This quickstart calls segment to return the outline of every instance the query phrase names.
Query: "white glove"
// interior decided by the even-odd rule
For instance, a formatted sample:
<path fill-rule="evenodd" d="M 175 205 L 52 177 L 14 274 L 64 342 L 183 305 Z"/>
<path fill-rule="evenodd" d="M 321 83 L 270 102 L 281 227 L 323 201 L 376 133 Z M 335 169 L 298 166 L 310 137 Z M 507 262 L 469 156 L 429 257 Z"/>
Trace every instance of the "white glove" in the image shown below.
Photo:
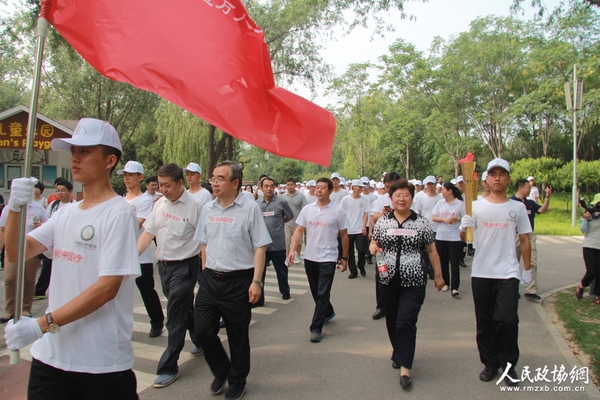
<path fill-rule="evenodd" d="M 40 326 L 35 318 L 23 317 L 15 324 L 13 319 L 8 322 L 5 328 L 5 334 L 4 336 L 8 349 L 13 350 L 17 350 L 32 343 L 43 336 L 43 333 Z"/>
<path fill-rule="evenodd" d="M 532 280 L 532 275 L 531 270 L 523 270 L 522 274 L 521 283 L 524 287 L 528 287 L 531 284 Z"/>
<path fill-rule="evenodd" d="M 475 223 L 475 221 L 473 217 L 468 215 L 464 215 L 461 220 L 461 229 L 463 230 L 466 228 L 470 227 L 474 227 Z"/>
<path fill-rule="evenodd" d="M 34 192 L 34 187 L 38 180 L 32 177 L 33 178 L 19 178 L 12 181 L 10 192 L 10 197 L 8 207 L 11 211 L 16 212 L 20 212 L 21 206 L 25 205 L 33 200 Z"/>

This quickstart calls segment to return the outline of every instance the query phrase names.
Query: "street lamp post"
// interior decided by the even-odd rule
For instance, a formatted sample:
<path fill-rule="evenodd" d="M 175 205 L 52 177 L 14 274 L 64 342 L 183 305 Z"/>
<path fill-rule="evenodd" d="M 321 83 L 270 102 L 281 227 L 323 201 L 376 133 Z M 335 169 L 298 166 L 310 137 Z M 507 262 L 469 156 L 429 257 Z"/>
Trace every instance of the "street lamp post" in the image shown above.
<path fill-rule="evenodd" d="M 577 81 L 577 68 L 574 64 L 573 73 L 573 93 L 571 97 L 571 83 L 569 82 L 565 83 L 565 91 L 567 110 L 573 111 L 573 175 L 572 198 L 572 226 L 576 226 L 576 216 L 578 200 L 577 181 L 577 112 L 581 107 L 583 88 L 583 81 Z"/>
<path fill-rule="evenodd" d="M 265 152 L 265 174 L 268 175 L 268 167 L 269 153 L 267 152 Z"/>

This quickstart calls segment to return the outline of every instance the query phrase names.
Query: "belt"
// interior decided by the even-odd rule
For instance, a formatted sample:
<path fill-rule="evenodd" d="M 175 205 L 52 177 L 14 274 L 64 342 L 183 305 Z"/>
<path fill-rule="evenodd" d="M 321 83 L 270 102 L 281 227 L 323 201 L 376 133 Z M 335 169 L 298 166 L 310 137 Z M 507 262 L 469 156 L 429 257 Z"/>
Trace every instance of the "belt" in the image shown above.
<path fill-rule="evenodd" d="M 166 266 L 171 266 L 181 264 L 189 261 L 193 259 L 198 257 L 199 256 L 195 256 L 182 260 L 159 260 L 158 263 L 163 265 Z"/>
<path fill-rule="evenodd" d="M 241 270 L 224 272 L 205 268 L 205 272 L 206 271 L 212 276 L 219 279 L 227 279 L 236 278 L 244 276 L 248 276 L 254 269 L 252 269 L 254 268 Z"/>

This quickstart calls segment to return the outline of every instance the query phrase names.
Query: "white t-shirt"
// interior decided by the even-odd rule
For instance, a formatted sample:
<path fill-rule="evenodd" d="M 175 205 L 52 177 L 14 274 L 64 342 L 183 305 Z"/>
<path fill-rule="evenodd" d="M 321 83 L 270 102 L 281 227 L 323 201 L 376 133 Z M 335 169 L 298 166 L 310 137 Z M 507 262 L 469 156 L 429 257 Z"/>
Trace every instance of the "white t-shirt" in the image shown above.
<path fill-rule="evenodd" d="M 423 192 L 418 192 L 424 195 L 419 196 L 417 200 L 415 201 L 417 210 L 420 214 L 428 220 L 432 228 L 435 232 L 437 228 L 437 223 L 432 222 L 432 211 L 437 203 L 443 200 L 442 194 L 437 194 L 432 197 Z"/>
<path fill-rule="evenodd" d="M 306 205 L 301 211 L 296 220 L 297 225 L 301 226 L 306 228 L 306 232 L 307 240 L 305 252 L 305 259 L 316 262 L 336 262 L 338 257 L 338 245 L 337 238 L 339 231 L 348 228 L 348 220 L 345 211 L 338 205 L 330 200 L 329 204 L 321 209 L 317 202 Z"/>
<path fill-rule="evenodd" d="M 339 205 L 341 202 L 342 198 L 349 195 L 349 192 L 346 190 L 342 188 L 340 188 L 340 190 L 336 193 L 337 192 L 332 192 L 330 196 L 330 200 L 335 203 Z"/>
<path fill-rule="evenodd" d="M 305 193 L 304 194 L 307 200 L 307 204 L 318 201 L 317 200 L 316 195 L 310 195 L 308 191 Z"/>
<path fill-rule="evenodd" d="M 153 208 L 154 204 L 150 196 L 141 195 L 129 201 L 128 202 L 137 218 L 142 219 L 147 219 L 151 213 Z M 146 250 L 139 256 L 140 264 L 144 264 L 153 263 L 153 258 L 152 253 L 151 246 L 148 246 Z M 142 225 L 139 230 L 140 236 L 145 230 L 144 226 Z"/>
<path fill-rule="evenodd" d="M 46 208 L 48 204 L 47 198 L 43 197 L 39 200 L 35 200 L 35 198 L 33 201 L 39 204 L 44 208 Z"/>
<path fill-rule="evenodd" d="M 461 219 L 466 213 L 465 209 L 465 205 L 463 201 L 456 199 L 449 205 L 446 200 L 443 199 L 436 204 L 430 214 L 446 219 L 447 218 L 457 218 Z M 458 221 L 449 225 L 443 222 L 437 223 L 436 240 L 451 241 L 460 241 L 460 222 Z"/>
<path fill-rule="evenodd" d="M 540 196 L 540 194 L 538 189 L 536 186 L 532 186 L 530 192 L 529 196 L 526 198 L 535 201 L 537 204 L 538 199 Z"/>
<path fill-rule="evenodd" d="M 68 203 L 64 203 L 61 201 L 58 202 L 56 207 L 53 208 L 54 201 L 49 204 L 48 205 L 46 210 L 48 217 L 52 217 L 53 214 L 65 206 L 69 204 L 75 203 L 74 202 L 74 200 L 70 198 L 70 200 Z"/>
<path fill-rule="evenodd" d="M 351 195 L 343 198 L 340 205 L 343 208 L 347 215 L 348 221 L 348 234 L 358 234 L 362 233 L 362 228 L 364 225 L 364 214 L 369 212 L 370 204 L 367 198 L 361 195 L 358 199 L 354 199 Z"/>
<path fill-rule="evenodd" d="M 499 279 L 520 278 L 520 266 L 516 256 L 515 237 L 517 231 L 521 234 L 532 233 L 525 205 L 520 202 L 510 200 L 504 203 L 498 204 L 492 203 L 485 199 L 473 201 L 473 217 L 475 221 L 474 234 L 477 250 L 473 261 L 471 277 Z"/>
<path fill-rule="evenodd" d="M 247 198 L 252 201 L 255 201 L 254 195 L 252 193 L 245 190 L 242 190 L 241 194 L 242 193 Z M 211 195 L 211 200 L 209 201 L 212 201 L 212 197 Z M 206 205 L 209 202 L 205 202 Z"/>
<path fill-rule="evenodd" d="M 383 208 L 386 206 L 392 208 L 392 205 L 391 200 L 389 196 L 389 193 L 385 193 L 381 195 L 372 203 L 372 205 L 371 209 L 372 213 L 382 213 Z"/>
<path fill-rule="evenodd" d="M 62 327 L 58 333 L 44 335 L 32 345 L 31 354 L 34 358 L 53 367 L 67 371 L 91 373 L 106 373 L 122 371 L 132 368 L 134 361 L 131 339 L 133 327 L 133 314 L 135 277 L 140 276 L 140 267 L 137 249 L 138 225 L 130 206 L 122 197 L 117 196 L 87 210 L 81 210 L 78 203 L 63 208 L 44 224 L 29 235 L 47 248 L 53 255 L 52 277 L 50 281 L 47 313 L 54 311 L 67 303 L 94 284 L 103 276 L 124 276 L 116 297 L 89 315 Z"/>
<path fill-rule="evenodd" d="M 44 223 L 48 220 L 48 216 L 45 210 L 39 203 L 33 201 L 28 204 L 27 212 L 26 227 L 26 233 L 28 234 L 35 229 L 34 223 L 34 219 L 36 216 L 40 223 Z M 5 227 L 9 211 L 9 207 L 4 207 L 4 208 L 0 217 L 0 227 Z"/>
<path fill-rule="evenodd" d="M 211 201 L 213 200 L 212 194 L 205 188 L 201 188 L 200 190 L 194 193 L 189 193 L 198 197 L 202 200 L 203 204 L 207 204 Z M 252 198 L 254 200 L 253 195 Z"/>

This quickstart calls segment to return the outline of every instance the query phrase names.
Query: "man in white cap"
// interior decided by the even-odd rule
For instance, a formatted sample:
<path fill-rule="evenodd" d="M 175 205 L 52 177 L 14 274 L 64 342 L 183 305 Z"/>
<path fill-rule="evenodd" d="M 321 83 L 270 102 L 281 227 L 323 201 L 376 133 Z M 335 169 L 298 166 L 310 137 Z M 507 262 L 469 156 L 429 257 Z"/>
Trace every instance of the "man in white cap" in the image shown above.
<path fill-rule="evenodd" d="M 462 194 L 463 202 L 465 198 L 464 189 L 464 176 L 460 175 L 455 179 L 453 184 L 459 189 Z M 464 268 L 468 268 L 465 262 L 465 257 L 467 254 L 468 246 L 467 248 L 467 243 L 463 241 L 463 250 L 461 256 L 459 260 L 459 266 Z"/>
<path fill-rule="evenodd" d="M 436 178 L 432 175 L 428 175 L 423 182 L 425 187 L 424 190 L 420 192 L 420 196 L 415 196 L 415 204 L 416 212 L 426 218 L 429 222 L 434 232 L 436 232 L 438 224 L 433 222 L 432 217 L 432 211 L 436 204 L 444 198 L 436 192 Z M 429 261 L 427 252 L 423 252 L 423 256 L 427 269 L 428 276 L 433 280 L 434 278 L 434 271 Z"/>
<path fill-rule="evenodd" d="M 355 279 L 358 275 L 358 270 L 363 277 L 366 275 L 365 264 L 366 257 L 365 253 L 368 248 L 367 239 L 367 226 L 370 203 L 367 198 L 361 195 L 362 187 L 362 183 L 359 179 L 352 181 L 352 193 L 342 199 L 340 206 L 345 210 L 348 220 L 348 237 L 349 241 L 348 262 L 348 267 L 350 271 L 349 279 Z M 358 264 L 355 259 L 355 246 L 358 253 Z"/>
<path fill-rule="evenodd" d="M 206 204 L 213 200 L 212 195 L 208 190 L 202 187 L 200 183 L 202 179 L 202 170 L 200 166 L 196 163 L 190 162 L 184 171 L 185 173 L 186 181 L 189 186 L 188 192 L 198 197 L 202 200 L 203 204 Z"/>
<path fill-rule="evenodd" d="M 537 203 L 540 196 L 539 190 L 535 185 L 535 180 L 533 176 L 530 176 L 526 179 L 529 183 L 530 187 L 530 191 L 529 196 L 526 197 L 531 200 L 532 200 Z"/>
<path fill-rule="evenodd" d="M 194 290 L 200 270 L 200 243 L 193 241 L 196 229 L 200 229 L 199 224 L 201 212 L 204 204 L 200 198 L 189 193 L 183 185 L 183 170 L 175 164 L 165 164 L 157 172 L 161 192 L 164 197 L 159 200 L 144 223 L 145 230 L 140 236 L 138 242 L 138 250 L 141 255 L 148 247 L 153 239 L 156 238 L 155 257 L 158 261 L 158 269 L 164 294 L 167 299 L 167 323 L 168 337 L 167 346 L 157 366 L 157 377 L 153 384 L 154 388 L 162 388 L 170 385 L 179 377 L 178 360 L 184 345 L 187 330 L 195 347 L 190 354 L 195 357 L 203 354 L 199 339 L 195 336 L 193 314 L 193 302 Z"/>
<path fill-rule="evenodd" d="M 149 246 L 139 257 L 140 266 L 142 275 L 136 279 L 136 284 L 139 290 L 150 320 L 151 329 L 148 336 L 152 338 L 160 336 L 163 330 L 164 315 L 159 297 L 155 290 L 153 264 L 153 257 Z M 150 214 L 153 208 L 153 202 L 151 197 L 142 193 L 140 187 L 141 182 L 144 178 L 144 170 L 143 165 L 135 161 L 128 161 L 125 165 L 124 169 L 116 171 L 118 175 L 122 175 L 127 192 L 125 199 L 131 207 L 137 219 L 140 235 L 145 231 L 143 224 Z"/>
<path fill-rule="evenodd" d="M 307 200 L 307 204 L 309 204 L 316 201 L 317 199 L 315 194 L 316 182 L 315 180 L 311 180 L 307 182 L 307 192 L 304 194 Z"/>
<path fill-rule="evenodd" d="M 341 178 L 339 174 L 340 173 L 334 172 L 331 176 L 331 180 L 333 183 L 333 191 L 330 196 L 330 200 L 339 205 L 341 202 L 342 198 L 350 194 L 345 190 L 340 187 Z"/>
<path fill-rule="evenodd" d="M 498 158 L 489 162 L 487 169 L 487 180 L 491 190 L 489 197 L 473 202 L 472 216 L 463 216 L 460 228 L 473 227 L 477 249 L 474 258 L 471 272 L 473 297 L 477 324 L 477 334 L 476 338 L 481 361 L 485 366 L 479 377 L 484 382 L 492 381 L 500 368 L 504 368 L 503 377 L 506 383 L 512 385 L 518 381 L 515 366 L 519 357 L 518 334 L 518 321 L 519 279 L 525 288 L 531 283 L 530 258 L 531 251 L 529 239 L 531 229 L 525 206 L 521 203 L 511 200 L 507 195 L 507 188 L 510 181 L 510 170 L 508 161 Z M 524 263 L 524 269 L 521 275 L 514 242 L 518 231 Z"/>
<path fill-rule="evenodd" d="M 11 319 L 4 330 L 8 349 L 15 350 L 34 342 L 30 351 L 33 358 L 29 376 L 28 397 L 49 399 L 76 398 L 137 399 L 135 374 L 132 370 L 134 357 L 131 339 L 133 328 L 134 278 L 140 275 L 140 266 L 136 247 L 138 224 L 129 204 L 114 192 L 110 183 L 110 175 L 119 161 L 122 151 L 118 133 L 109 123 L 84 117 L 78 124 L 70 139 L 54 139 L 50 145 L 54 151 L 71 151 L 70 162 L 74 181 L 83 184 L 84 201 L 67 205 L 44 224 L 26 236 L 26 260 L 48 251 L 52 253 L 54 266 L 49 289 L 49 300 L 46 315 L 40 318 L 21 318 L 15 325 Z M 28 178 L 13 179 L 6 230 L 6 250 L 8 260 L 17 260 L 20 207 L 33 199 L 34 182 Z"/>
<path fill-rule="evenodd" d="M 488 183 L 487 182 L 487 171 L 484 171 L 481 178 L 481 183 L 484 190 L 482 194 L 477 196 L 479 197 L 476 199 L 478 200 L 482 198 L 486 198 L 490 193 L 490 188 Z"/>
<path fill-rule="evenodd" d="M 372 185 L 367 176 L 360 178 L 363 185 L 362 192 L 362 196 L 366 198 L 369 202 L 368 207 L 369 211 L 368 212 L 367 237 L 368 238 L 369 231 L 370 226 L 370 220 L 372 216 L 372 203 L 379 197 L 371 190 L 375 186 L 374 181 Z M 368 239 L 367 240 L 366 259 L 368 264 L 372 265 L 372 256 L 368 248 Z"/>

